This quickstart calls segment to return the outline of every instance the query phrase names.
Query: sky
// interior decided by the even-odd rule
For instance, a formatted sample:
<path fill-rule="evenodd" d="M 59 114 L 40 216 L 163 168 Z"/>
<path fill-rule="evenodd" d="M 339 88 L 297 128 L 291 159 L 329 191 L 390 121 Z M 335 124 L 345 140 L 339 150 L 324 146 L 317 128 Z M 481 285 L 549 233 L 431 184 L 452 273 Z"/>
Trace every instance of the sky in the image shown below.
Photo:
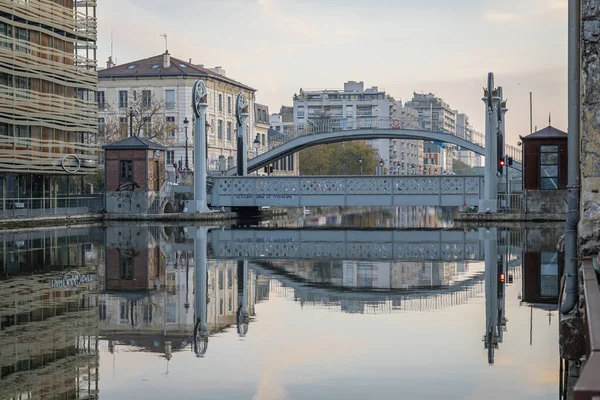
<path fill-rule="evenodd" d="M 507 134 L 509 142 L 515 143 L 520 135 L 529 134 L 529 93 L 533 91 L 533 124 L 540 129 L 548 125 L 550 114 L 553 126 L 567 131 L 567 0 L 289 0 L 180 0 L 168 2 L 161 0 L 104 0 L 98 4 L 98 61 L 102 66 L 111 53 L 111 31 L 113 38 L 113 56 L 121 64 L 159 54 L 165 51 L 164 33 L 168 34 L 168 49 L 172 56 L 209 67 L 222 66 L 230 77 L 257 89 L 256 101 L 267 105 L 271 113 L 277 112 L 282 105 L 292 105 L 292 96 L 301 89 L 341 88 L 347 80 L 364 81 L 366 87 L 379 86 L 398 100 L 409 101 L 414 92 L 433 93 L 442 98 L 453 108 L 468 114 L 476 130 L 484 131 L 484 106 L 481 100 L 488 72 L 494 72 L 496 85 L 501 86 L 508 101 Z"/>

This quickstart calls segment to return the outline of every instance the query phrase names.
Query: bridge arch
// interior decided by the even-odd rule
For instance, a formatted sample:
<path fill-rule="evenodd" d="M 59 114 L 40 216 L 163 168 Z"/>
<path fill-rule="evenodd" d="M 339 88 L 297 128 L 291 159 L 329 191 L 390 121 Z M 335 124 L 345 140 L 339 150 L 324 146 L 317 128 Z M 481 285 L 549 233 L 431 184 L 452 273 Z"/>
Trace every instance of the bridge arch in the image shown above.
<path fill-rule="evenodd" d="M 248 172 L 252 172 L 264 167 L 284 157 L 306 148 L 317 145 L 348 141 L 363 140 L 388 139 L 420 140 L 441 142 L 453 144 L 481 155 L 485 155 L 485 150 L 482 146 L 448 133 L 406 129 L 353 129 L 351 130 L 340 130 L 329 132 L 299 135 L 268 151 L 258 156 L 248 160 Z M 232 169 L 228 171 L 228 175 L 233 175 L 236 171 Z"/>

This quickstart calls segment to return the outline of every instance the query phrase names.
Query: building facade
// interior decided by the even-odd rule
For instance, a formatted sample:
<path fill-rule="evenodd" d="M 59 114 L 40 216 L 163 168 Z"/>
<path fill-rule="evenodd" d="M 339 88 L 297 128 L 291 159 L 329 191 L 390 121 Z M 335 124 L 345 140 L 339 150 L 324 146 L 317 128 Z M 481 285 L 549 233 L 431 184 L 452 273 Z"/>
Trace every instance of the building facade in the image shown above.
<path fill-rule="evenodd" d="M 341 120 L 343 119 L 356 120 L 359 127 L 361 119 L 365 121 L 365 126 L 372 126 L 371 121 L 375 118 L 389 118 L 393 115 L 396 105 L 394 99 L 384 91 L 375 86 L 365 89 L 363 81 L 349 81 L 344 83 L 344 89 L 300 90 L 299 94 L 294 96 L 294 123 L 298 125 L 325 119 Z M 384 161 L 386 170 L 390 170 L 390 139 L 379 139 L 366 142 L 377 151 L 379 157 Z"/>
<path fill-rule="evenodd" d="M 34 1 L 0 1 L 0 195 L 2 199 L 0 206 L 3 210 L 14 206 L 11 199 L 35 198 L 48 201 L 21 203 L 30 208 L 56 208 L 56 197 L 84 194 L 84 176 L 97 173 L 98 155 L 96 143 L 97 125 L 97 110 L 94 99 L 97 86 L 96 65 L 96 0 L 39 0 Z"/>
<path fill-rule="evenodd" d="M 456 135 L 461 138 L 469 141 L 473 141 L 474 130 L 470 123 L 468 115 L 455 111 L 456 115 Z M 461 161 L 470 167 L 478 166 L 475 153 L 471 151 L 462 149 L 459 145 L 458 147 L 457 145 L 455 158 Z"/>
<path fill-rule="evenodd" d="M 389 152 L 390 154 L 390 174 L 395 175 L 411 175 L 422 174 L 424 161 L 423 156 L 423 141 L 416 140 L 391 139 Z M 415 130 L 422 129 L 418 119 L 418 112 L 414 109 L 403 107 L 401 101 L 397 101 L 393 117 L 402 121 L 402 127 L 406 129 L 413 129 Z"/>
<path fill-rule="evenodd" d="M 426 130 L 456 134 L 456 112 L 445 102 L 431 93 L 425 94 L 420 94 L 415 92 L 412 99 L 405 103 L 405 107 L 417 110 L 420 125 Z M 437 165 L 426 164 L 426 168 L 437 168 L 440 173 L 447 173 L 452 171 L 452 160 L 455 155 L 455 146 L 450 144 L 435 143 L 424 141 L 424 159 L 429 160 L 437 160 Z M 438 154 L 438 156 L 433 155 Z"/>
<path fill-rule="evenodd" d="M 272 146 L 276 146 L 281 143 L 287 140 L 289 135 L 293 132 L 295 125 L 293 121 L 284 122 L 285 120 L 291 118 L 286 118 L 286 113 L 280 113 L 278 114 L 270 114 L 269 119 L 270 127 L 268 132 L 269 142 Z M 272 164 L 263 171 L 264 174 L 279 176 L 296 176 L 300 174 L 300 169 L 299 152 L 296 152 L 281 159 Z"/>
<path fill-rule="evenodd" d="M 192 88 L 197 79 L 203 79 L 206 83 L 208 94 L 207 129 L 207 161 L 209 170 L 226 170 L 235 166 L 237 153 L 235 104 L 238 93 L 243 92 L 248 100 L 250 110 L 254 110 L 254 89 L 228 77 L 222 67 L 207 68 L 171 57 L 169 52 L 163 54 L 115 66 L 110 59 L 107 68 L 98 72 L 99 83 L 98 88 L 99 126 L 104 138 L 115 140 L 127 136 L 128 130 L 135 134 L 150 139 L 166 147 L 166 170 L 193 168 L 193 114 L 191 104 Z M 254 153 L 252 145 L 255 138 L 255 113 L 251 112 L 247 122 L 247 156 L 252 157 Z M 189 122 L 186 130 L 185 120 Z"/>

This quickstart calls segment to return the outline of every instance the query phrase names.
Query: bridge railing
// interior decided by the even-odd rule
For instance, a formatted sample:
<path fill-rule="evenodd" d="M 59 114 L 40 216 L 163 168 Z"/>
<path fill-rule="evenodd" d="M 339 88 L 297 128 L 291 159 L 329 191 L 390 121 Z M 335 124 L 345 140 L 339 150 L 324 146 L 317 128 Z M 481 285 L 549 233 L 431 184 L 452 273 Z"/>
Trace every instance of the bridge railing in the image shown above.
<path fill-rule="evenodd" d="M 291 140 L 304 136 L 348 130 L 372 129 L 387 130 L 400 130 L 433 131 L 422 127 L 418 117 L 401 117 L 397 118 L 389 117 L 384 117 L 364 116 L 356 118 L 332 117 L 319 117 L 315 116 L 314 118 L 294 126 L 288 127 L 279 135 L 272 135 L 269 139 L 268 151 L 276 148 Z M 434 132 L 444 133 L 462 138 L 483 147 L 485 144 L 485 138 L 483 134 L 474 130 L 469 126 L 457 125 L 454 132 L 442 129 Z M 522 153 L 520 148 L 510 145 L 506 145 L 506 154 L 511 157 L 517 162 L 520 162 Z"/>

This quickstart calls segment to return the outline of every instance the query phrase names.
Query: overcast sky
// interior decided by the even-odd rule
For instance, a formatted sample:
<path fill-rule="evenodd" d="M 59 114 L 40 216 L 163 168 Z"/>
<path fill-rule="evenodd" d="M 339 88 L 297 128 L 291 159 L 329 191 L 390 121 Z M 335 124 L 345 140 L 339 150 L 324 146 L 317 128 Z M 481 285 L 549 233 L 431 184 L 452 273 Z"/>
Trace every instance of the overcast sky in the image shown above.
<path fill-rule="evenodd" d="M 534 93 L 534 124 L 541 128 L 548 125 L 548 114 L 552 113 L 552 125 L 567 131 L 567 0 L 216 0 L 104 0 L 98 4 L 99 39 L 98 60 L 103 66 L 110 52 L 111 29 L 114 37 L 114 55 L 120 64 L 163 53 L 165 45 L 160 33 L 167 33 L 169 52 L 175 57 L 207 66 L 222 66 L 230 77 L 258 89 L 257 102 L 268 105 L 271 112 L 278 112 L 280 105 L 292 105 L 292 96 L 302 88 L 341 88 L 346 80 L 363 80 L 366 86 L 380 86 L 397 99 L 408 101 L 414 91 L 432 92 L 449 103 L 452 107 L 468 114 L 477 130 L 483 131 L 484 108 L 481 99 L 488 72 L 495 72 L 497 85 L 503 86 L 509 109 L 507 120 L 508 138 L 512 142 L 529 133 L 529 91 Z"/>

